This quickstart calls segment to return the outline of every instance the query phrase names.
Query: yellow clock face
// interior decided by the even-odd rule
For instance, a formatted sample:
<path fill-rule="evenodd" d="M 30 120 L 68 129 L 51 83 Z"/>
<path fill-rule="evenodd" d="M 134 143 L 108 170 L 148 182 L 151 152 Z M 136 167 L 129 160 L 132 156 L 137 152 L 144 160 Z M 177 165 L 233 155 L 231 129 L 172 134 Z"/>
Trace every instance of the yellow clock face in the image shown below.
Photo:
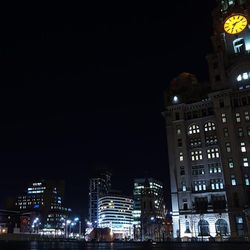
<path fill-rule="evenodd" d="M 237 34 L 243 31 L 246 27 L 248 22 L 247 21 L 246 17 L 242 15 L 235 15 L 231 16 L 227 19 L 226 20 L 224 24 L 224 30 L 229 34 Z"/>

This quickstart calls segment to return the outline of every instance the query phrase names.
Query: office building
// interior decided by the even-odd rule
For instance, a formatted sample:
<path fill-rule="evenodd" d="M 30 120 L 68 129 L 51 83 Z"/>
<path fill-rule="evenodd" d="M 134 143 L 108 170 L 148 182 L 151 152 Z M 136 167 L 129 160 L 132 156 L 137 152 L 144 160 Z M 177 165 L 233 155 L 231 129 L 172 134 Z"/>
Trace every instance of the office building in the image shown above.
<path fill-rule="evenodd" d="M 173 224 L 173 237 L 196 237 L 204 239 L 210 237 L 236 238 L 249 237 L 250 233 L 249 223 L 250 187 L 250 79 L 250 27 L 249 22 L 250 0 L 220 0 L 212 14 L 214 31 L 212 36 L 213 52 L 207 56 L 210 78 L 208 83 L 200 83 L 193 74 L 182 73 L 170 83 L 165 95 L 166 105 L 164 116 L 166 121 L 169 165 L 169 174 L 171 182 L 171 189 Z"/>
<path fill-rule="evenodd" d="M 133 239 L 133 218 L 132 214 L 133 208 L 133 200 L 130 198 L 125 196 L 114 194 L 109 194 L 99 198 L 98 205 L 98 228 L 110 228 L 114 239 Z"/>
<path fill-rule="evenodd" d="M 21 225 L 31 232 L 34 227 L 41 229 L 63 229 L 64 227 L 62 222 L 62 218 L 67 218 L 72 209 L 64 208 L 64 203 L 63 199 L 64 193 L 64 181 L 42 180 L 37 182 L 33 182 L 26 190 L 25 194 L 18 196 L 15 205 L 17 210 L 22 213 L 21 220 Z"/>
<path fill-rule="evenodd" d="M 96 228 L 98 223 L 98 202 L 99 198 L 105 195 L 107 195 L 110 190 L 111 186 L 111 175 L 107 170 L 99 169 L 98 169 L 92 176 L 89 181 L 89 221 L 92 225 L 93 228 Z"/>
<path fill-rule="evenodd" d="M 143 200 L 141 200 L 146 198 L 145 193 L 146 192 L 150 192 L 151 193 L 151 197 L 153 200 L 153 204 L 154 214 L 158 219 L 163 220 L 165 219 L 165 208 L 163 192 L 163 184 L 159 181 L 153 178 L 136 178 L 138 179 L 134 179 L 134 184 L 133 197 L 134 201 L 133 218 L 134 232 L 134 236 L 135 240 L 141 240 L 144 238 L 142 230 L 141 231 L 142 225 L 142 208 Z M 152 215 L 147 214 L 149 215 L 147 215 L 149 219 L 154 215 Z M 144 218 L 146 217 L 146 213 L 144 213 Z M 146 191 L 145 190 L 146 187 Z"/>

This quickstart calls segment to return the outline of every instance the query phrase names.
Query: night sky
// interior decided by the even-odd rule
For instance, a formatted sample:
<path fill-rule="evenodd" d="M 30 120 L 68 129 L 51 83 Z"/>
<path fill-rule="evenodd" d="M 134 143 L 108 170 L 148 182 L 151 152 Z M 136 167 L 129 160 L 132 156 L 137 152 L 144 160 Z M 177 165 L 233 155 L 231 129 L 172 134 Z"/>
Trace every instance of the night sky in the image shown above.
<path fill-rule="evenodd" d="M 0 209 L 8 196 L 22 193 L 28 182 L 45 178 L 65 179 L 66 183 L 66 203 L 77 213 L 87 216 L 88 203 L 88 179 L 93 166 L 105 166 L 111 169 L 113 176 L 113 188 L 124 190 L 124 194 L 132 194 L 133 178 L 148 175 L 161 179 L 169 191 L 169 186 L 165 124 L 161 113 L 164 109 L 163 93 L 171 80 L 180 73 L 184 71 L 196 74 L 201 81 L 208 78 L 207 66 L 205 55 L 211 51 L 210 36 L 212 32 L 211 11 L 216 1 L 182 0 L 184 1 L 165 1 L 163 6 L 152 1 L 148 6 L 145 2 L 141 5 L 112 4 L 73 5 L 43 6 L 17 6 L 16 10 L 9 10 L 1 25 L 0 70 L 0 81 L 1 85 L 0 96 L 1 111 L 0 120 L 0 166 L 1 170 L 0 189 Z"/>

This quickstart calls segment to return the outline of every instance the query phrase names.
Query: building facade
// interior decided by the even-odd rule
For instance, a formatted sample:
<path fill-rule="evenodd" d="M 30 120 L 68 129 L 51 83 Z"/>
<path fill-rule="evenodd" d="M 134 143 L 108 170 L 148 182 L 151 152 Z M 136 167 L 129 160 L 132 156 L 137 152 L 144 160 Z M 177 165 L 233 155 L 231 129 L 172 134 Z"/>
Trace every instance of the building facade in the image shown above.
<path fill-rule="evenodd" d="M 134 236 L 135 240 L 142 240 L 146 237 L 144 233 L 146 229 L 147 225 L 146 221 L 150 221 L 150 225 L 154 223 L 159 222 L 159 220 L 163 221 L 165 218 L 165 208 L 163 190 L 163 185 L 160 181 L 153 178 L 138 178 L 134 180 L 134 188 L 133 193 L 134 201 L 133 218 L 134 232 Z M 155 217 L 154 221 L 150 218 Z M 151 207 L 151 211 L 147 210 Z M 141 229 L 144 227 L 145 230 Z M 145 208 L 144 206 L 145 203 Z M 157 222 L 156 220 L 157 217 Z"/>
<path fill-rule="evenodd" d="M 90 179 L 89 182 L 89 221 L 92 225 L 92 228 L 96 228 L 98 225 L 98 202 L 99 198 L 105 195 L 107 195 L 110 190 L 111 186 L 111 173 L 105 170 L 97 170 Z"/>
<path fill-rule="evenodd" d="M 164 115 L 166 122 L 171 190 L 173 225 L 173 237 L 214 237 L 219 236 L 237 238 L 250 236 L 249 219 L 250 191 L 250 88 L 250 27 L 248 21 L 250 17 L 250 0 L 220 0 L 212 14 L 214 31 L 212 36 L 213 52 L 207 56 L 210 78 L 208 83 L 199 83 L 194 75 L 183 73 L 172 81 L 165 95 L 166 103 L 166 109 Z"/>
<path fill-rule="evenodd" d="M 21 224 L 26 225 L 25 228 L 29 231 L 40 229 L 64 229 L 64 226 L 62 224 L 62 218 L 67 218 L 71 210 L 72 209 L 65 208 L 63 203 L 64 187 L 64 182 L 59 181 L 47 180 L 42 180 L 37 182 L 33 182 L 27 189 L 25 194 L 18 196 L 15 204 L 16 210 L 20 211 L 23 215 L 21 218 Z"/>
<path fill-rule="evenodd" d="M 98 203 L 98 228 L 111 228 L 111 233 L 114 239 L 133 239 L 133 218 L 132 214 L 133 208 L 133 201 L 131 198 L 119 195 L 114 195 L 110 194 L 99 198 Z"/>

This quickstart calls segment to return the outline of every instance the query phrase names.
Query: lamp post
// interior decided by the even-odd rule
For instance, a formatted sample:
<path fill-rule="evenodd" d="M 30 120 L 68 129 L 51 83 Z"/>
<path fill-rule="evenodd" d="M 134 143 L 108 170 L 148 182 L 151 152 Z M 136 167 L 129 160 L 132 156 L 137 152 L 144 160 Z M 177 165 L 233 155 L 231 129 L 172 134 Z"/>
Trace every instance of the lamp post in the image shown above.
<path fill-rule="evenodd" d="M 78 222 L 79 223 L 78 225 L 78 229 L 79 239 L 81 236 L 81 222 L 79 218 L 77 216 L 75 219 L 74 217 L 74 222 L 77 223 Z"/>

